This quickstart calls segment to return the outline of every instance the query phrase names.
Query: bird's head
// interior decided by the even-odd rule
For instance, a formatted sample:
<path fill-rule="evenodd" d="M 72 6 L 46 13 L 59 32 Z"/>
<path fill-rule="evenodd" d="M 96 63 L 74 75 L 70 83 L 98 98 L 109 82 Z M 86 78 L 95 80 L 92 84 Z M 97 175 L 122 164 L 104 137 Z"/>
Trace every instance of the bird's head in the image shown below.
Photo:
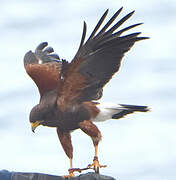
<path fill-rule="evenodd" d="M 40 109 L 38 107 L 38 105 L 36 106 L 31 110 L 29 119 L 31 124 L 31 128 L 32 132 L 35 132 L 35 130 L 40 124 L 41 126 L 44 121 L 42 117 L 43 115 L 42 111 L 40 111 Z"/>
<path fill-rule="evenodd" d="M 32 132 L 35 132 L 35 130 L 37 127 L 41 125 L 51 127 L 57 127 L 57 121 L 54 121 L 53 118 L 54 118 L 53 113 L 53 109 L 51 105 L 51 107 L 47 106 L 42 106 L 39 104 L 37 105 L 31 110 L 29 119 L 31 124 L 31 128 Z"/>

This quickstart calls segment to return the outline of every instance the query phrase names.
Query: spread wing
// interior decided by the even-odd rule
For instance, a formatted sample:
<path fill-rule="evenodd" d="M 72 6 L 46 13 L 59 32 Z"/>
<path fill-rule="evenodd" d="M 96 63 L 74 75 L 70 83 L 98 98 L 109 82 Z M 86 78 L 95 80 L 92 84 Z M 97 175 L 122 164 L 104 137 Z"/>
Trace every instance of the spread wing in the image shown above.
<path fill-rule="evenodd" d="M 126 35 L 121 35 L 126 31 L 135 27 L 142 23 L 132 25 L 120 30 L 116 31 L 125 21 L 131 17 L 134 11 L 128 14 L 116 23 L 111 28 L 110 26 L 121 12 L 122 8 L 116 12 L 110 20 L 106 23 L 101 30 L 100 27 L 104 20 L 109 10 L 106 10 L 88 39 L 84 44 L 86 33 L 86 23 L 84 22 L 83 34 L 79 48 L 67 71 L 62 93 L 62 95 L 58 100 L 58 105 L 62 106 L 66 104 L 77 102 L 89 101 L 100 98 L 102 94 L 102 89 L 105 85 L 119 69 L 122 58 L 127 51 L 133 46 L 135 42 L 140 40 L 147 39 L 147 37 L 138 37 L 139 33 L 133 33 Z"/>
<path fill-rule="evenodd" d="M 30 51 L 25 54 L 24 61 L 24 66 L 29 76 L 33 79 L 37 86 L 39 90 L 41 96 L 46 92 L 54 89 L 57 87 L 61 80 L 61 78 L 62 62 L 57 54 L 52 54 L 54 51 L 52 47 L 45 47 L 49 44 L 46 42 L 42 42 L 44 43 L 39 44 L 36 49 L 34 53 L 31 51 Z"/>

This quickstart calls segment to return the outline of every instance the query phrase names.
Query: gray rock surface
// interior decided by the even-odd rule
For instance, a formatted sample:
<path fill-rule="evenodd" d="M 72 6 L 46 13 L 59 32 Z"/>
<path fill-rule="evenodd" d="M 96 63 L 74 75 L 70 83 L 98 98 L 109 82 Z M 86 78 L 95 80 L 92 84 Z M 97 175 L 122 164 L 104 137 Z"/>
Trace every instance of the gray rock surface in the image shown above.
<path fill-rule="evenodd" d="M 1 172 L 0 170 L 0 180 L 63 180 L 65 179 L 61 176 L 57 176 L 45 174 L 39 173 L 31 173 L 15 172 L 10 172 L 6 170 L 2 170 Z M 112 177 L 103 175 L 95 173 L 85 173 L 87 174 L 82 174 L 78 176 L 76 176 L 72 178 L 66 178 L 69 180 L 116 180 Z"/>

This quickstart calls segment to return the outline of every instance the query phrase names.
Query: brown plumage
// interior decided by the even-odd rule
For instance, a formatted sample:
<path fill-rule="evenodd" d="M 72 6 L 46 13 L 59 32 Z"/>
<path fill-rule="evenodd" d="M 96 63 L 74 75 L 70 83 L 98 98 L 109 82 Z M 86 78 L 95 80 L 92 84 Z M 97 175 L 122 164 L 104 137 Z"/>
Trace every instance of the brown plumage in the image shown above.
<path fill-rule="evenodd" d="M 123 29 L 116 31 L 134 12 L 134 11 L 125 16 L 110 28 L 110 26 L 115 20 L 121 11 L 121 7 L 105 25 L 102 29 L 99 29 L 107 14 L 108 10 L 102 16 L 95 28 L 86 42 L 84 42 L 86 34 L 86 23 L 84 22 L 83 32 L 79 48 L 73 60 L 69 63 L 64 60 L 60 60 L 59 56 L 55 54 L 51 54 L 55 51 L 51 47 L 45 48 L 49 44 L 45 42 L 40 44 L 36 49 L 34 53 L 31 51 L 27 52 L 24 58 L 24 65 L 26 70 L 29 75 L 35 82 L 38 87 L 41 96 L 39 104 L 33 108 L 30 114 L 30 120 L 33 132 L 37 126 L 42 125 L 52 127 L 56 127 L 58 136 L 65 152 L 70 160 L 70 175 L 73 175 L 72 161 L 73 155 L 73 150 L 70 133 L 71 131 L 79 128 L 84 132 L 91 137 L 95 148 L 95 155 L 94 162 L 92 165 L 96 172 L 98 172 L 101 166 L 98 162 L 98 144 L 101 139 L 101 133 L 93 122 L 94 121 L 101 121 L 112 118 L 119 119 L 125 115 L 136 111 L 140 111 L 144 112 L 148 111 L 147 106 L 118 105 L 107 107 L 93 101 L 100 99 L 103 94 L 103 88 L 105 85 L 120 68 L 121 60 L 124 55 L 137 41 L 147 39 L 147 37 L 138 37 L 139 33 L 132 33 L 128 35 L 121 35 L 126 31 L 140 25 L 141 23 L 132 25 Z"/>

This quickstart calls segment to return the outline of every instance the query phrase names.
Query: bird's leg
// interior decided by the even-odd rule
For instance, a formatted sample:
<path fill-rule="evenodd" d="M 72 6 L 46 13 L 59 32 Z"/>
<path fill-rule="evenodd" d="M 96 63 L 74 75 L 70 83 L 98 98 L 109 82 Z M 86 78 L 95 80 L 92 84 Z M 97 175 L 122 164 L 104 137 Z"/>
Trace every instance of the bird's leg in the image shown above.
<path fill-rule="evenodd" d="M 70 158 L 70 168 L 73 168 L 72 158 Z"/>
<path fill-rule="evenodd" d="M 93 163 L 88 165 L 89 169 L 90 168 L 94 167 L 93 168 L 96 173 L 99 173 L 99 168 L 104 168 L 108 166 L 99 164 L 98 155 L 98 144 L 94 142 L 94 139 L 93 142 L 95 150 L 95 155 L 94 156 Z"/>
<path fill-rule="evenodd" d="M 86 168 L 82 169 L 78 168 L 73 168 L 73 162 L 72 164 L 73 156 L 73 149 L 71 141 L 71 137 L 70 132 L 66 132 L 68 131 L 64 132 L 62 131 L 57 128 L 57 133 L 62 146 L 64 150 L 70 161 L 70 168 L 68 169 L 69 175 L 62 176 L 65 178 L 72 177 L 74 177 L 74 172 L 78 172 L 80 173 L 82 171 L 88 169 Z"/>
<path fill-rule="evenodd" d="M 88 164 L 88 168 L 92 168 L 93 166 L 94 171 L 97 173 L 99 173 L 99 168 L 106 167 L 105 165 L 100 165 L 98 159 L 98 148 L 99 140 L 100 142 L 102 135 L 101 137 L 101 133 L 94 123 L 93 122 L 88 120 L 86 120 L 84 121 L 79 123 L 80 129 L 84 132 L 91 137 L 94 145 L 95 151 L 95 155 L 93 161 L 93 163 L 89 165 Z"/>
<path fill-rule="evenodd" d="M 70 171 L 71 168 L 72 170 L 73 166 L 72 168 L 73 164 L 72 165 L 73 154 L 73 149 L 72 145 L 70 132 L 66 132 L 68 131 L 64 132 L 62 131 L 57 128 L 57 133 L 62 146 L 66 154 L 70 160 L 70 169 L 68 171 L 69 171 L 69 175 L 63 176 L 66 177 L 73 177 L 74 175 L 73 171 Z"/>

